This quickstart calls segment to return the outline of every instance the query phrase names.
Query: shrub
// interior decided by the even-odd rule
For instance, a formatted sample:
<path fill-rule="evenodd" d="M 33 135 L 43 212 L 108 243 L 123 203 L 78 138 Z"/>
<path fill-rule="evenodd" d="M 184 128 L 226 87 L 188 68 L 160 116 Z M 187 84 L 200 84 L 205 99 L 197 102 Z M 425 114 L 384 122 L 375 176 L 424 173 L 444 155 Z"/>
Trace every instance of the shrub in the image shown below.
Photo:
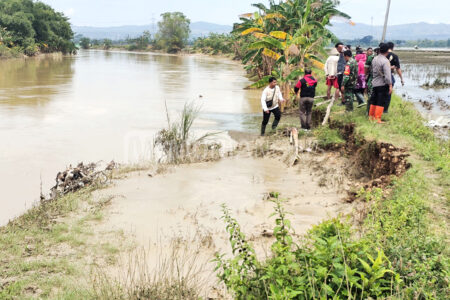
<path fill-rule="evenodd" d="M 338 299 L 350 298 L 365 299 L 370 297 L 377 298 L 387 297 L 394 294 L 402 283 L 398 274 L 393 271 L 391 264 L 381 249 L 375 251 L 366 240 L 352 240 L 350 227 L 336 219 L 325 222 L 313 228 L 309 233 L 304 243 L 297 243 L 293 240 L 291 226 L 281 202 L 275 193 L 275 213 L 271 216 L 276 216 L 274 232 L 275 240 L 271 247 L 272 257 L 265 261 L 259 261 L 252 246 L 246 239 L 237 221 L 231 217 L 229 210 L 223 205 L 224 219 L 227 225 L 233 255 L 232 259 L 225 259 L 224 255 L 216 254 L 218 277 L 234 295 L 238 299 L 309 299 L 316 298 L 325 299 L 329 298 Z"/>
<path fill-rule="evenodd" d="M 37 45 L 33 43 L 29 45 L 24 48 L 24 54 L 28 56 L 32 56 L 36 55 L 39 51 L 39 49 Z"/>
<path fill-rule="evenodd" d="M 171 123 L 166 106 L 168 128 L 160 130 L 157 135 L 155 141 L 155 146 L 160 146 L 169 163 L 179 163 L 199 160 L 197 156 L 201 156 L 206 155 L 206 160 L 217 158 L 221 145 L 216 143 L 206 144 L 201 144 L 205 139 L 215 134 L 216 133 L 207 133 L 197 138 L 194 137 L 191 130 L 193 123 L 197 117 L 199 112 L 199 108 L 193 102 L 185 104 L 179 120 L 176 122 Z"/>

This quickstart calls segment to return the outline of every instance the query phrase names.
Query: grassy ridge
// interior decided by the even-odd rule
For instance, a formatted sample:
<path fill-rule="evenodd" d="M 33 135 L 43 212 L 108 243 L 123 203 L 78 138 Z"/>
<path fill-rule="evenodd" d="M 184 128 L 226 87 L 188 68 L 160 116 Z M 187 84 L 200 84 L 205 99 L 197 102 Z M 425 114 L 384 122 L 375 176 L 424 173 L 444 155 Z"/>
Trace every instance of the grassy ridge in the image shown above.
<path fill-rule="evenodd" d="M 393 95 L 390 113 L 384 117 L 389 123 L 379 126 L 368 121 L 362 109 L 352 114 L 343 116 L 347 121 L 356 123 L 358 132 L 366 138 L 389 142 L 395 145 L 407 147 L 410 154 L 413 167 L 401 178 L 394 181 L 391 194 L 381 199 L 373 199 L 374 205 L 364 225 L 365 237 L 375 245 L 382 248 L 405 283 L 404 295 L 408 298 L 418 298 L 422 297 L 442 299 L 449 296 L 449 264 L 447 211 L 449 202 L 450 168 L 450 142 L 438 139 L 430 128 L 424 126 L 424 120 L 412 104 L 403 100 L 398 96 Z"/>

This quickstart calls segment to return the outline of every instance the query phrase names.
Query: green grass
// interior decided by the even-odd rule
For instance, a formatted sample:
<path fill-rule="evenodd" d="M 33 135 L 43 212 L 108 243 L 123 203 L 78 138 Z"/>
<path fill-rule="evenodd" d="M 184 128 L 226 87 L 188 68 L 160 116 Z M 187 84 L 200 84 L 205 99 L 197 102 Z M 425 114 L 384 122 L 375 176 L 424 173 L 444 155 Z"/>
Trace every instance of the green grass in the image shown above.
<path fill-rule="evenodd" d="M 344 108 L 335 105 L 332 110 L 331 119 L 343 123 L 354 123 L 357 136 L 370 141 L 386 142 L 407 149 L 412 167 L 400 178 L 395 179 L 387 189 L 379 192 L 375 190 L 362 192 L 364 198 L 370 202 L 368 214 L 361 228 L 361 238 L 373 248 L 382 249 L 403 281 L 404 286 L 399 295 L 406 299 L 444 299 L 450 296 L 449 281 L 449 251 L 447 213 L 450 200 L 450 142 L 437 138 L 432 130 L 424 125 L 425 121 L 413 104 L 405 101 L 397 95 L 393 95 L 389 114 L 382 116 L 387 124 L 378 124 L 368 121 L 365 111 L 365 107 L 357 109 L 351 113 L 345 113 Z M 344 142 L 338 131 L 325 127 L 318 127 L 312 131 L 322 146 Z M 299 127 L 299 123 L 290 116 L 281 121 L 280 127 L 287 126 Z"/>
<path fill-rule="evenodd" d="M 91 256 L 105 257 L 105 263 L 109 265 L 115 263 L 122 237 L 111 233 L 110 242 L 97 243 L 95 239 L 91 240 L 93 233 L 93 227 L 103 216 L 101 208 L 105 206 L 105 200 L 94 202 L 91 197 L 91 193 L 97 187 L 90 187 L 65 196 L 55 201 L 46 202 L 31 209 L 21 216 L 0 229 L 0 277 L 9 282 L 0 288 L 0 299 L 30 299 L 38 297 L 44 299 L 87 299 L 92 298 L 92 287 L 90 281 Z"/>
<path fill-rule="evenodd" d="M 315 131 L 314 129 L 314 134 L 318 141 L 318 144 L 322 147 L 336 146 L 341 145 L 345 143 L 345 141 L 340 134 L 338 129 L 331 129 L 328 127 L 325 126 L 317 128 Z"/>
<path fill-rule="evenodd" d="M 380 125 L 368 121 L 364 109 L 360 109 L 350 114 L 335 114 L 333 118 L 355 123 L 357 133 L 366 139 L 387 142 L 406 148 L 411 155 L 409 159 L 413 166 L 403 177 L 395 180 L 390 188 L 392 192 L 379 199 L 373 199 L 373 206 L 363 226 L 364 237 L 376 247 L 382 248 L 405 283 L 405 287 L 402 292 L 404 298 L 423 299 L 427 298 L 438 299 L 449 298 L 449 259 L 448 228 L 446 212 L 449 204 L 450 166 L 450 143 L 436 137 L 432 130 L 424 125 L 424 120 L 412 104 L 403 100 L 399 96 L 393 95 L 390 112 L 383 117 L 388 123 Z"/>

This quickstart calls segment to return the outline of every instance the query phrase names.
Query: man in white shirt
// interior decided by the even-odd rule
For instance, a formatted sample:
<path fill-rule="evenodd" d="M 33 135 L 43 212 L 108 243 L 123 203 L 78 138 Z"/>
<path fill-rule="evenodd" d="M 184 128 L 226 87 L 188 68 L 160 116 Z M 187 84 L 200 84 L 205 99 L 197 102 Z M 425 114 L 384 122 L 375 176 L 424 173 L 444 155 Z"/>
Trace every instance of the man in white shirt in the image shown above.
<path fill-rule="evenodd" d="M 266 125 L 268 124 L 270 118 L 270 114 L 273 113 L 275 117 L 275 119 L 272 125 L 272 130 L 275 130 L 281 118 L 281 112 L 278 104 L 285 101 L 283 97 L 280 89 L 277 85 L 277 81 L 275 77 L 269 77 L 269 84 L 264 90 L 262 94 L 261 101 L 263 112 L 263 119 L 261 129 L 261 136 L 264 136 L 265 132 Z"/>
<path fill-rule="evenodd" d="M 340 53 L 335 49 L 337 48 L 333 48 L 330 55 L 327 60 L 325 64 L 324 69 L 326 77 L 327 93 L 327 100 L 331 99 L 331 92 L 333 86 L 335 89 L 335 99 L 339 99 L 339 86 L 337 74 L 337 67 Z"/>

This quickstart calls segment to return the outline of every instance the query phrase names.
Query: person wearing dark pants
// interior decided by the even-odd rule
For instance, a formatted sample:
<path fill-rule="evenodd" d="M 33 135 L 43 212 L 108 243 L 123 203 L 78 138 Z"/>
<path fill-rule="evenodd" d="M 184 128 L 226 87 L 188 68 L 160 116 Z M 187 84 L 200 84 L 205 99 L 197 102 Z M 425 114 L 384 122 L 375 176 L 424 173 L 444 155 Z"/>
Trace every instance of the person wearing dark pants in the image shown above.
<path fill-rule="evenodd" d="M 389 49 L 388 51 L 388 55 L 386 57 L 390 63 L 391 69 L 391 74 L 392 86 L 394 87 L 396 81 L 394 75 L 396 73 L 398 74 L 401 80 L 401 84 L 404 85 L 404 82 L 401 69 L 399 57 L 393 52 L 394 48 L 394 43 L 388 41 L 387 45 Z M 388 98 L 384 106 L 384 113 L 388 113 L 389 108 L 391 100 L 392 93 L 391 93 Z"/>
<path fill-rule="evenodd" d="M 365 64 L 365 72 L 367 84 L 367 92 L 368 96 L 367 107 L 367 113 L 365 114 L 369 115 L 370 105 L 371 105 L 370 100 L 372 95 L 373 89 L 372 81 L 373 77 L 372 70 L 372 62 L 375 57 L 379 54 L 379 48 L 375 48 L 374 50 L 375 54 L 373 53 L 371 48 L 368 48 L 367 51 L 368 56 L 366 61 Z"/>
<path fill-rule="evenodd" d="M 372 70 L 373 80 L 372 78 L 373 92 L 370 101 L 371 104 L 369 112 L 369 119 L 377 121 L 378 123 L 382 123 L 381 118 L 386 104 L 392 92 L 392 83 L 390 62 L 386 57 L 388 54 L 388 45 L 384 43 L 380 43 L 380 54 L 375 57 L 372 62 Z"/>
<path fill-rule="evenodd" d="M 264 90 L 262 94 L 261 101 L 263 112 L 263 119 L 261 127 L 261 136 L 265 136 L 265 130 L 270 118 L 270 116 L 273 112 L 275 119 L 272 125 L 272 130 L 275 130 L 281 118 L 281 112 L 279 106 L 279 102 L 285 102 L 279 87 L 277 85 L 277 81 L 275 77 L 271 77 L 269 80 L 269 84 Z"/>
<path fill-rule="evenodd" d="M 371 114 L 372 120 L 376 120 L 378 123 L 382 123 L 381 118 L 384 108 L 388 99 L 389 99 L 390 93 L 390 87 L 389 85 L 386 85 L 382 86 L 377 86 L 373 88 L 373 92 L 371 102 L 372 103 L 371 108 L 372 116 Z"/>
<path fill-rule="evenodd" d="M 339 54 L 339 58 L 337 66 L 337 76 L 339 89 L 341 91 L 344 74 L 343 74 L 345 70 L 346 65 L 346 61 L 344 57 L 344 47 L 343 43 L 340 42 L 335 45 L 335 47 Z M 341 100 L 342 105 L 345 103 L 344 96 L 342 93 Z"/>
<path fill-rule="evenodd" d="M 276 107 L 276 108 L 269 110 L 268 113 L 264 112 L 263 115 L 263 119 L 261 129 L 261 136 L 264 136 L 266 127 L 269 122 L 270 116 L 273 112 L 274 118 L 274 120 L 272 124 L 272 130 L 275 130 L 281 118 L 281 112 L 279 107 Z"/>
<path fill-rule="evenodd" d="M 345 104 L 347 113 L 353 111 L 353 103 L 355 95 L 355 90 L 357 82 L 358 72 L 358 66 L 356 62 L 353 58 L 351 50 L 347 50 L 344 52 L 344 56 L 347 63 L 345 68 L 343 81 L 342 84 L 341 91 L 344 95 Z"/>
<path fill-rule="evenodd" d="M 311 125 L 312 109 L 315 95 L 315 91 L 317 86 L 317 81 L 311 74 L 311 69 L 305 68 L 305 76 L 299 80 L 294 89 L 294 90 L 297 95 L 300 94 L 300 100 L 299 104 L 300 114 L 300 120 L 302 129 L 308 130 L 311 129 Z"/>

